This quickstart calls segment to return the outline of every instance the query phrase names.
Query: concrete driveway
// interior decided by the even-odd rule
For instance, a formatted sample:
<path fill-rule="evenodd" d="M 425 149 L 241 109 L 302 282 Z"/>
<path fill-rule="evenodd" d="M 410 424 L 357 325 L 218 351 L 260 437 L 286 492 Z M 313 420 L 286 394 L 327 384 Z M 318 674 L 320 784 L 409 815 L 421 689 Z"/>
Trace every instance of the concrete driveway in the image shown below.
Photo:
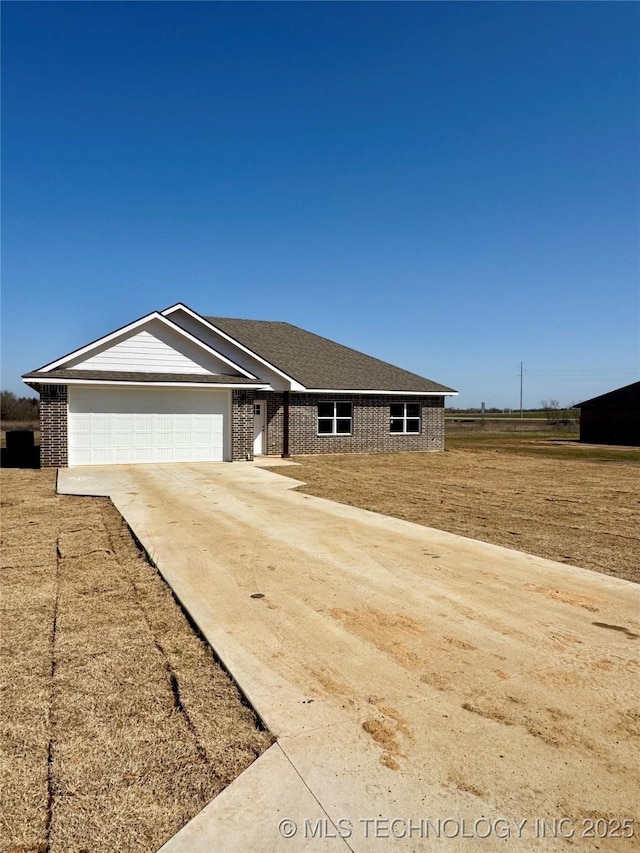
<path fill-rule="evenodd" d="M 59 472 L 60 493 L 109 495 L 278 742 L 166 846 L 166 853 L 263 850 L 495 850 L 507 845 L 515 850 L 632 849 L 639 839 L 629 839 L 632 818 L 638 836 L 638 651 L 640 644 L 640 599 L 635 584 L 297 493 L 296 482 L 248 463 L 71 468 Z"/>

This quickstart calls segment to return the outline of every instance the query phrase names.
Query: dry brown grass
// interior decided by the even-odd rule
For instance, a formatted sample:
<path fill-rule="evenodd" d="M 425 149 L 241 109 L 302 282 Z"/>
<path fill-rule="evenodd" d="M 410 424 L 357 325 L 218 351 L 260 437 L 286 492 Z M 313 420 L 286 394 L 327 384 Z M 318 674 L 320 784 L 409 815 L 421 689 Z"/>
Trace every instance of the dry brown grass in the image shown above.
<path fill-rule="evenodd" d="M 209 649 L 194 633 L 164 582 L 136 547 L 126 525 L 108 500 L 56 496 L 52 471 L 3 470 L 2 475 L 2 642 L 1 665 L 3 755 L 0 761 L 0 851 L 154 851 L 254 760 L 271 742 L 225 672 L 215 662 Z"/>
<path fill-rule="evenodd" d="M 640 583 L 639 463 L 623 460 L 625 453 L 605 450 L 595 459 L 592 451 L 562 447 L 539 448 L 540 438 L 513 444 L 498 436 L 487 448 L 481 444 L 465 447 L 462 442 L 447 453 L 422 453 L 300 457 L 294 460 L 302 464 L 290 475 L 307 483 L 301 491 L 470 537 Z M 571 452 L 575 458 L 563 458 Z"/>

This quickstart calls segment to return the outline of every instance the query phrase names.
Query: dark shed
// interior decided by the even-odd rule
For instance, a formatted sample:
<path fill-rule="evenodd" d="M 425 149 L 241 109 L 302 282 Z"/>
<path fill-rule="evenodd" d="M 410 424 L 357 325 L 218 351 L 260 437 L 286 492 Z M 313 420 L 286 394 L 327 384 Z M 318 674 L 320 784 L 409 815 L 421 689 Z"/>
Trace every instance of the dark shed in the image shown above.
<path fill-rule="evenodd" d="M 580 441 L 591 443 L 640 446 L 640 381 L 577 404 L 576 408 L 580 408 Z"/>

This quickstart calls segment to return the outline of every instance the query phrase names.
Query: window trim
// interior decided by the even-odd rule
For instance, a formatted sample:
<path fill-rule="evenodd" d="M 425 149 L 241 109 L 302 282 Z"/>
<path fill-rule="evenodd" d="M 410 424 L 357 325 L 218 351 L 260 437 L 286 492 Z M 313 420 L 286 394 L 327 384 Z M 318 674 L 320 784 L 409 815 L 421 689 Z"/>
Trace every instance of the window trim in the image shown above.
<path fill-rule="evenodd" d="M 318 400 L 316 403 L 316 437 L 340 437 L 353 435 L 353 400 Z M 350 420 L 350 432 L 337 432 L 337 420 Z M 333 416 L 319 416 L 319 406 L 323 404 L 333 406 Z M 350 406 L 351 414 L 347 417 L 337 415 L 337 406 L 340 404 L 346 404 Z M 332 421 L 332 432 L 319 432 L 319 425 L 321 421 Z"/>
<path fill-rule="evenodd" d="M 389 404 L 389 435 L 420 435 L 422 432 L 422 407 L 419 401 L 400 401 Z M 407 405 L 417 405 L 419 408 L 419 414 L 417 418 L 414 416 L 409 417 L 407 414 Z M 391 416 L 391 407 L 403 405 L 403 416 Z M 391 431 L 391 425 L 392 421 L 402 421 L 403 427 L 402 431 Z M 418 430 L 407 430 L 407 420 L 418 420 Z"/>

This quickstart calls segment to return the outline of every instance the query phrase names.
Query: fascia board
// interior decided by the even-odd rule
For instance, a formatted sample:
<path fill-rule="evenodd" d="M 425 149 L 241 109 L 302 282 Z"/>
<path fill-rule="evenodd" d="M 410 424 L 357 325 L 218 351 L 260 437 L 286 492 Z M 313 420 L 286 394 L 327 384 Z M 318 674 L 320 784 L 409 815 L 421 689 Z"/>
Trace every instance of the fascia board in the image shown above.
<path fill-rule="evenodd" d="M 404 395 L 425 396 L 458 396 L 458 391 L 433 391 L 429 392 L 421 391 L 411 391 L 409 390 L 397 391 L 370 389 L 340 389 L 318 388 L 306 388 L 303 390 L 307 393 L 338 394 L 379 395 L 396 395 L 400 396 Z"/>
<path fill-rule="evenodd" d="M 180 303 L 162 312 L 164 314 L 171 314 L 178 310 L 182 310 L 200 322 L 207 328 L 211 330 L 265 366 L 272 370 L 291 384 L 290 390 L 301 391 L 307 390 L 303 385 L 281 370 L 222 330 L 210 323 L 201 316 L 187 306 Z"/>

